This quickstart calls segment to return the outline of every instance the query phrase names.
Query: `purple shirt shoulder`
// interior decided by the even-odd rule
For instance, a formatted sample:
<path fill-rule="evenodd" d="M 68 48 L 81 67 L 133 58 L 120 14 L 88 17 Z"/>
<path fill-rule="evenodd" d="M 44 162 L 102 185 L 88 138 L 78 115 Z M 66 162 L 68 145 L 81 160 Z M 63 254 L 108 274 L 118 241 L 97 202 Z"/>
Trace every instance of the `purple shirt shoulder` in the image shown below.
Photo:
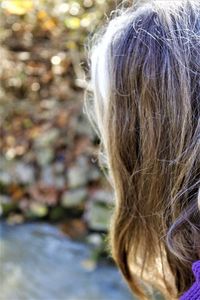
<path fill-rule="evenodd" d="M 189 290 L 184 293 L 180 298 L 180 300 L 200 300 L 200 260 L 199 260 L 195 262 L 194 262 L 192 266 L 192 270 L 194 274 L 195 278 L 195 281 Z"/>

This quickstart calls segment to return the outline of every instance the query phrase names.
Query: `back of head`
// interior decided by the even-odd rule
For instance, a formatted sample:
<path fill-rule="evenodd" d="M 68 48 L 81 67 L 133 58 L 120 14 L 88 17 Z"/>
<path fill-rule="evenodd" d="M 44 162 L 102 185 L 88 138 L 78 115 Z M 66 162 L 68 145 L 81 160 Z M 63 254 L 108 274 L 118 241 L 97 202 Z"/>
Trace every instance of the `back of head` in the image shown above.
<path fill-rule="evenodd" d="M 191 264 L 200 257 L 200 218 L 197 198 L 200 181 L 200 5 L 199 0 L 154 1 L 138 1 L 130 8 L 118 11 L 111 19 L 92 49 L 92 82 L 94 89 L 95 116 L 108 163 L 109 172 L 114 189 L 116 201 L 110 233 L 111 250 L 114 258 L 133 291 L 139 295 L 140 299 L 145 298 L 145 293 L 138 278 L 142 278 L 161 289 L 171 299 L 181 295 L 191 284 L 193 280 Z"/>

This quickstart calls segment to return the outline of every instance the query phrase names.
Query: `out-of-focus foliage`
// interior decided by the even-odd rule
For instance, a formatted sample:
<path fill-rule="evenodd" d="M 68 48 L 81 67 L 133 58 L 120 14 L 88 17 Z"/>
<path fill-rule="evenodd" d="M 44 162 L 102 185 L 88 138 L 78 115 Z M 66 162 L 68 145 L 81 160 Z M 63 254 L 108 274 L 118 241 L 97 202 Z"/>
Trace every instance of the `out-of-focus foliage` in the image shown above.
<path fill-rule="evenodd" d="M 109 212 L 107 208 L 113 201 L 109 191 L 105 187 L 105 181 L 93 157 L 97 151 L 97 139 L 83 112 L 83 96 L 85 85 L 86 56 L 85 45 L 86 41 L 91 34 L 106 17 L 106 13 L 113 7 L 113 1 L 95 0 L 74 1 L 54 0 L 1 0 L 0 33 L 1 51 L 0 78 L 1 82 L 0 91 L 1 137 L 0 143 L 1 151 L 0 165 L 1 213 L 11 223 L 17 223 L 29 219 L 47 219 L 53 221 L 63 220 L 62 229 L 71 236 L 83 236 L 89 228 L 102 231 L 106 231 L 109 218 Z"/>
<path fill-rule="evenodd" d="M 2 1 L 2 8 L 4 8 L 7 12 L 12 13 L 18 15 L 22 15 L 27 13 L 33 9 L 33 1 L 29 0 L 24 1 L 18 0 L 5 0 L 7 1 Z"/>

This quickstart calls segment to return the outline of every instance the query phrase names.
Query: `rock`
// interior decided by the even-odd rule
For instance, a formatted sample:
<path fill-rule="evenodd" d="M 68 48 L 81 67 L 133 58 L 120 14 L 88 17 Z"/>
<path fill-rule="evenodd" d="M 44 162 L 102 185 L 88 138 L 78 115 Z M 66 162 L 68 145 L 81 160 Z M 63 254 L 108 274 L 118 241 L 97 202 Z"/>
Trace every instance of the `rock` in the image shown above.
<path fill-rule="evenodd" d="M 16 203 L 12 202 L 11 198 L 9 196 L 5 195 L 0 195 L 0 215 L 7 215 L 11 212 L 16 210 L 17 206 Z"/>
<path fill-rule="evenodd" d="M 92 201 L 103 202 L 101 203 L 109 204 L 113 204 L 114 200 L 113 202 L 113 194 L 109 191 L 98 189 L 100 190 L 96 190 L 93 194 L 92 197 Z"/>
<path fill-rule="evenodd" d="M 16 181 L 23 184 L 32 184 L 35 180 L 35 172 L 34 168 L 30 165 L 20 162 L 18 162 L 15 167 L 14 172 L 14 176 Z"/>
<path fill-rule="evenodd" d="M 53 167 L 49 166 L 44 166 L 42 169 L 40 179 L 42 183 L 46 186 L 54 186 L 59 189 L 63 189 L 65 187 L 66 181 L 64 177 L 65 176 L 57 175 L 56 175 L 54 171 L 55 171 Z"/>
<path fill-rule="evenodd" d="M 73 207 L 82 205 L 85 201 L 87 197 L 87 189 L 83 188 L 78 188 L 80 189 L 70 190 L 72 191 L 67 191 L 63 194 L 62 199 L 62 205 L 65 207 L 70 208 L 68 207 Z"/>
<path fill-rule="evenodd" d="M 57 162 L 53 165 L 54 171 L 56 174 L 60 174 L 64 172 L 65 168 L 65 167 L 64 163 L 60 162 Z"/>
<path fill-rule="evenodd" d="M 41 171 L 41 176 L 40 178 L 43 184 L 47 186 L 53 186 L 55 181 L 55 176 L 54 178 L 53 170 L 51 166 L 44 166 Z"/>
<path fill-rule="evenodd" d="M 77 160 L 76 164 L 67 170 L 67 176 L 68 184 L 69 188 L 74 188 L 86 185 L 88 182 L 95 181 L 99 180 L 101 176 L 100 171 L 95 166 L 91 166 L 91 164 L 85 156 L 80 156 Z"/>
<path fill-rule="evenodd" d="M 37 138 L 35 141 L 34 146 L 37 148 L 49 147 L 56 142 L 56 141 L 59 136 L 59 130 L 55 128 L 53 128 L 43 133 L 38 137 Z"/>
<path fill-rule="evenodd" d="M 54 186 L 47 186 L 41 182 L 40 182 L 36 184 L 29 187 L 29 188 L 27 191 L 32 199 L 37 202 L 47 206 L 53 206 L 57 205 L 58 201 L 58 192 Z"/>
<path fill-rule="evenodd" d="M 11 202 L 11 198 L 9 196 L 5 195 L 0 195 L 0 204 L 2 205 L 3 204 L 7 204 Z"/>
<path fill-rule="evenodd" d="M 91 181 L 98 181 L 101 177 L 100 171 L 95 167 L 94 167 L 90 169 L 88 173 L 88 180 Z"/>
<path fill-rule="evenodd" d="M 11 175 L 7 172 L 0 171 L 0 183 L 4 184 L 2 185 L 7 185 L 11 183 L 12 181 Z"/>
<path fill-rule="evenodd" d="M 52 208 L 52 210 L 50 212 L 49 217 L 51 221 L 58 221 L 65 217 L 66 213 L 63 207 L 54 207 L 56 208 Z"/>
<path fill-rule="evenodd" d="M 29 199 L 24 197 L 25 198 L 20 199 L 19 203 L 18 204 L 19 207 L 22 212 L 26 212 L 29 208 Z"/>
<path fill-rule="evenodd" d="M 88 119 L 83 116 L 82 117 L 82 118 L 78 120 L 77 127 L 76 125 L 76 130 L 77 134 L 89 136 L 92 140 L 95 136 L 95 133 L 91 126 L 91 125 L 88 120 Z"/>
<path fill-rule="evenodd" d="M 0 171 L 0 182 L 1 182 L 6 185 L 7 185 L 13 182 L 17 183 L 28 184 L 32 184 L 35 180 L 35 171 L 32 165 L 19 161 L 13 161 L 11 164 L 11 162 L 6 165 L 2 171 Z"/>
<path fill-rule="evenodd" d="M 101 235 L 100 235 L 96 233 L 91 233 L 93 234 L 90 234 L 87 238 L 88 243 L 96 247 L 100 247 L 102 244 L 102 239 Z"/>
<path fill-rule="evenodd" d="M 53 146 L 56 142 L 59 136 L 59 130 L 55 128 L 51 128 L 53 129 L 47 130 L 47 131 L 42 133 L 39 137 L 36 138 L 34 142 L 34 146 L 36 154 L 37 162 L 38 160 L 39 165 L 43 166 L 49 164 L 52 160 L 54 156 Z"/>
<path fill-rule="evenodd" d="M 11 225 L 22 224 L 24 221 L 24 216 L 20 214 L 13 214 L 9 215 L 9 216 L 7 220 L 6 220 L 9 225 Z"/>
<path fill-rule="evenodd" d="M 78 166 L 74 166 L 69 169 L 68 170 L 67 176 L 68 186 L 70 188 L 75 188 L 86 185 L 87 183 L 87 173 L 86 175 L 85 170 Z"/>
<path fill-rule="evenodd" d="M 99 189 L 101 190 L 96 190 L 92 195 L 89 204 L 88 204 L 85 216 L 87 220 L 89 227 L 94 230 L 107 231 L 109 226 L 111 215 L 111 207 L 113 203 L 113 197 L 111 192 L 109 191 L 103 190 Z"/>
<path fill-rule="evenodd" d="M 50 163 L 52 160 L 54 156 L 54 153 L 52 149 L 50 148 L 41 148 L 43 149 L 39 149 L 36 153 L 36 158 L 39 165 L 44 166 Z"/>
<path fill-rule="evenodd" d="M 81 239 L 85 237 L 87 233 L 87 227 L 85 223 L 82 219 L 70 219 L 60 224 L 59 228 L 66 234 L 71 238 L 74 239 Z"/>
<path fill-rule="evenodd" d="M 48 213 L 48 208 L 43 204 L 35 202 L 32 202 L 30 206 L 30 211 L 28 213 L 29 217 L 36 217 L 40 218 L 45 217 Z"/>
<path fill-rule="evenodd" d="M 102 231 L 106 231 L 108 230 L 111 216 L 111 211 L 108 207 L 108 206 L 100 202 L 91 202 L 88 208 L 86 215 L 86 219 L 90 228 L 94 230 Z"/>
<path fill-rule="evenodd" d="M 54 184 L 56 188 L 60 189 L 64 189 L 66 185 L 66 183 L 64 177 L 58 176 L 60 177 L 55 177 L 55 181 Z"/>

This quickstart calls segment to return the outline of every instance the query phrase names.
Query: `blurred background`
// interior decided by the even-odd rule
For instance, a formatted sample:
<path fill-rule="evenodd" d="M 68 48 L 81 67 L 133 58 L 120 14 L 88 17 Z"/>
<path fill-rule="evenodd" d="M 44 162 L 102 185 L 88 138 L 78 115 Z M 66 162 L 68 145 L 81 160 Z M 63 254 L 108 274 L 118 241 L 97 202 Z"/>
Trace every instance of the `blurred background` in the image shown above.
<path fill-rule="evenodd" d="M 0 81 L 1 148 L 0 167 L 0 213 L 1 217 L 0 254 L 0 300 L 7 300 L 124 300 L 133 299 L 109 256 L 107 249 L 107 232 L 113 203 L 112 192 L 97 164 L 98 140 L 83 110 L 85 80 L 88 70 L 85 47 L 95 30 L 106 21 L 107 16 L 116 5 L 116 1 L 94 0 L 0 0 Z"/>

